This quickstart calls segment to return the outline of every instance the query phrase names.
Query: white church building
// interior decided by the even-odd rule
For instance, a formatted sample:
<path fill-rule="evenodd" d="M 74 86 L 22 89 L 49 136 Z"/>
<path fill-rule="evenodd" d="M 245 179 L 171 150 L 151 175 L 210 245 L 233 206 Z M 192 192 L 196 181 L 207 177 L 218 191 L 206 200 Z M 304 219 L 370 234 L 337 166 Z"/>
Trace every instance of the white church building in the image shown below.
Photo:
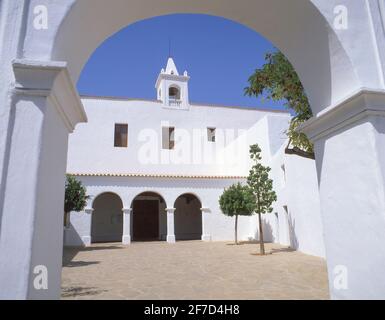
<path fill-rule="evenodd" d="M 261 148 L 264 163 L 272 168 L 271 174 L 278 197 L 273 213 L 266 215 L 263 223 L 265 240 L 283 244 L 306 253 L 319 256 L 325 256 L 321 220 L 316 169 L 314 160 L 284 153 L 287 143 L 286 131 L 291 117 L 288 112 L 190 103 L 188 85 L 190 78 L 187 72 L 180 74 L 172 58 L 168 58 L 166 69 L 162 69 L 156 82 L 157 100 L 148 100 L 85 96 L 81 97 L 88 119 L 87 123 L 79 124 L 69 139 L 67 173 L 82 181 L 90 197 L 86 209 L 82 212 L 72 212 L 65 228 L 65 246 L 86 246 L 100 242 L 121 242 L 128 245 L 133 241 L 166 241 L 170 243 L 184 240 L 229 241 L 234 239 L 234 219 L 224 216 L 219 206 L 219 198 L 226 187 L 238 182 L 245 183 L 251 164 L 249 157 L 249 146 L 258 143 Z M 241 240 L 258 240 L 257 216 L 240 218 L 238 233 Z"/>

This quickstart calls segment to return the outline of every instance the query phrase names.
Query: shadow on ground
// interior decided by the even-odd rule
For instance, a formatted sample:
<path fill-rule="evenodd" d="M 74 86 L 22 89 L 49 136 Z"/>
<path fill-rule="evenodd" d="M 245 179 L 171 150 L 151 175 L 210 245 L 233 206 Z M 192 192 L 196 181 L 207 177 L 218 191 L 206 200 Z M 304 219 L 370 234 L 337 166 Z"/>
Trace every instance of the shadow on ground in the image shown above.
<path fill-rule="evenodd" d="M 95 287 L 63 287 L 62 290 L 62 296 L 63 298 L 67 298 L 83 296 L 93 296 L 98 295 L 104 292 L 107 292 L 107 290 L 103 290 Z"/>
<path fill-rule="evenodd" d="M 72 247 L 66 248 L 63 252 L 63 261 L 62 266 L 69 267 L 85 266 L 88 265 L 101 263 L 98 261 L 84 262 L 80 261 L 76 262 L 72 261 L 73 259 L 80 251 L 85 252 L 99 251 L 104 250 L 108 250 L 123 249 L 122 246 L 116 245 L 110 245 L 106 246 L 102 246 L 80 247 Z"/>

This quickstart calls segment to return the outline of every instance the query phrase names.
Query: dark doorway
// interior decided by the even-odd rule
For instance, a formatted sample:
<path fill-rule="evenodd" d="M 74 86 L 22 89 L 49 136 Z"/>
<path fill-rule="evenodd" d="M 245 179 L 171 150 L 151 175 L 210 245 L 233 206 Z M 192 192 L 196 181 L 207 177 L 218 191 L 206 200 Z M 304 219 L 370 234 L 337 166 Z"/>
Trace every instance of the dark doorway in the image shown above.
<path fill-rule="evenodd" d="M 133 205 L 133 241 L 150 241 L 159 240 L 159 200 L 134 200 Z"/>

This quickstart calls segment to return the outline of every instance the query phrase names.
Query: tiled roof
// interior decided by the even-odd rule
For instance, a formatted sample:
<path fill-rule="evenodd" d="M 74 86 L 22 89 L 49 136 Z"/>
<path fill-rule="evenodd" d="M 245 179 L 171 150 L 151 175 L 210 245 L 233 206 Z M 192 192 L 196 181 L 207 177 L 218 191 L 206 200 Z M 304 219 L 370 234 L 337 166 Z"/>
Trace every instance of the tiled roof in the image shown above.
<path fill-rule="evenodd" d="M 151 178 L 156 178 L 179 179 L 231 179 L 235 180 L 242 179 L 246 179 L 246 176 L 232 176 L 210 175 L 193 175 L 171 174 L 151 174 L 131 173 L 127 174 L 121 173 L 67 173 L 73 176 L 96 177 L 128 177 Z"/>

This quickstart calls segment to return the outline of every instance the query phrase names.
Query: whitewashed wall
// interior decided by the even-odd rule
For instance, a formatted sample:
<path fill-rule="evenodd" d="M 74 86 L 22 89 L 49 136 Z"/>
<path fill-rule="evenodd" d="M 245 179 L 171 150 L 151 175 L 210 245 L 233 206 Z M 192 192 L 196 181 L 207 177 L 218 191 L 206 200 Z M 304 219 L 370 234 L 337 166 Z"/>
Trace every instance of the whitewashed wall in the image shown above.
<path fill-rule="evenodd" d="M 68 163 L 68 173 L 98 173 L 105 174 L 132 173 L 151 174 L 208 175 L 247 176 L 251 165 L 249 157 L 249 146 L 257 142 L 262 150 L 263 163 L 272 167 L 271 175 L 279 200 L 274 205 L 274 212 L 263 216 L 264 237 L 265 241 L 277 242 L 312 255 L 324 256 L 317 178 L 314 161 L 296 156 L 290 156 L 283 154 L 288 139 L 285 134 L 290 118 L 288 113 L 192 105 L 189 110 L 173 110 L 163 108 L 161 103 L 155 101 L 121 100 L 88 98 L 83 100 L 89 119 L 87 124 L 79 125 L 78 130 L 70 136 Z M 82 180 L 91 196 L 89 208 L 92 208 L 92 199 L 104 192 L 113 192 L 121 197 L 124 208 L 130 208 L 133 199 L 142 192 L 156 192 L 166 200 L 166 207 L 172 208 L 176 199 L 185 192 L 195 194 L 209 211 L 203 219 L 203 229 L 212 241 L 229 241 L 234 239 L 234 219 L 222 215 L 218 202 L 224 188 L 239 181 L 246 184 L 246 179 L 188 179 L 121 177 L 83 177 Z M 161 150 L 161 124 L 167 123 L 180 131 L 187 136 L 197 129 L 203 129 L 200 143 L 203 151 L 202 162 L 194 162 L 192 158 L 178 164 L 171 162 L 161 163 L 162 156 L 176 154 L 187 150 L 179 148 L 189 140 L 177 141 L 175 150 Z M 66 245 L 86 245 L 89 238 L 92 215 L 83 213 L 72 213 L 71 218 L 72 228 L 66 231 Z M 138 156 L 145 142 L 141 141 L 142 130 L 152 130 L 158 141 L 150 152 L 156 152 L 159 156 L 156 163 L 142 163 Z M 257 216 L 240 218 L 238 239 L 245 240 L 259 239 Z M 114 123 L 127 123 L 129 129 L 128 148 L 114 148 Z M 217 127 L 217 138 L 215 143 L 207 142 L 206 127 Z M 192 137 L 190 146 L 193 155 L 196 141 Z M 165 227 L 166 212 L 159 219 Z M 161 229 L 161 236 L 165 239 L 166 230 Z M 285 205 L 289 209 L 287 214 L 284 209 Z"/>
<path fill-rule="evenodd" d="M 189 110 L 175 110 L 163 108 L 161 102 L 142 101 L 138 100 L 128 101 L 105 99 L 82 99 L 88 118 L 88 124 L 79 124 L 76 131 L 70 136 L 68 158 L 67 173 L 135 173 L 158 174 L 176 174 L 233 175 L 247 175 L 249 160 L 248 148 L 250 143 L 259 143 L 266 151 L 266 129 L 261 121 L 268 115 L 284 119 L 287 123 L 290 117 L 288 113 L 218 107 L 192 105 Z M 114 123 L 128 124 L 128 148 L 114 148 Z M 161 144 L 161 126 L 174 126 L 176 142 L 175 150 L 161 150 Z M 217 127 L 216 143 L 208 142 L 206 133 L 207 127 Z M 198 130 L 202 130 L 201 136 L 192 134 Z M 150 162 L 148 155 L 154 155 Z M 153 146 L 149 140 L 156 141 Z M 275 144 L 283 142 L 278 139 Z M 274 135 L 269 139 L 277 139 Z"/>

